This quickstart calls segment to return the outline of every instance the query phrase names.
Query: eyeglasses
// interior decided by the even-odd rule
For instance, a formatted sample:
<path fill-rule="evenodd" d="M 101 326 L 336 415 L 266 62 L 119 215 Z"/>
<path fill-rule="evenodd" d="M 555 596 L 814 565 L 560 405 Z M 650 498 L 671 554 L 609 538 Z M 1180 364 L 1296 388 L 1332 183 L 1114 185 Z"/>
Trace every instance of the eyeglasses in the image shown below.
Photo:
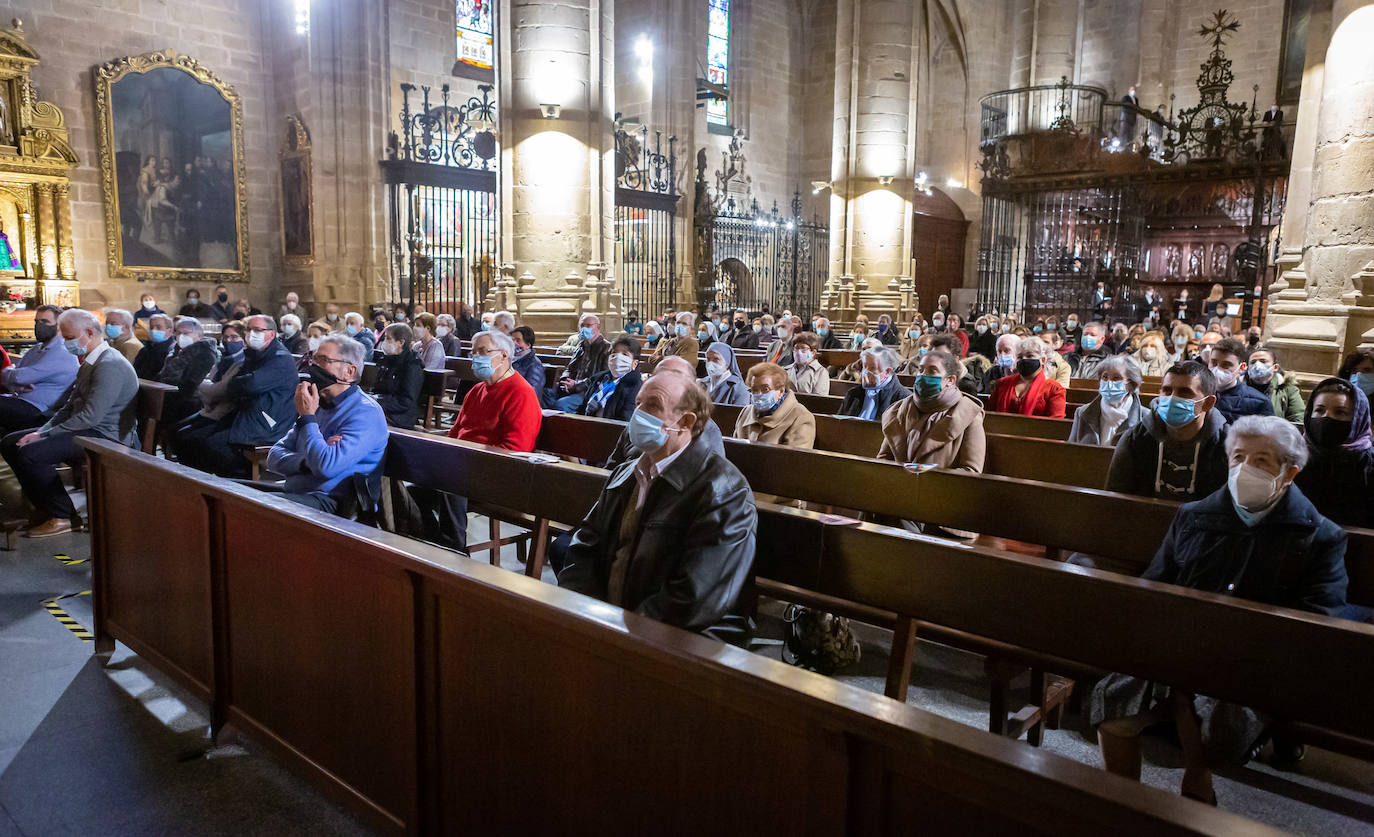
<path fill-rule="evenodd" d="M 326 364 L 344 363 L 352 365 L 349 361 L 339 358 L 331 358 L 326 356 L 322 356 L 317 352 L 313 357 L 314 362 L 321 365 Z"/>

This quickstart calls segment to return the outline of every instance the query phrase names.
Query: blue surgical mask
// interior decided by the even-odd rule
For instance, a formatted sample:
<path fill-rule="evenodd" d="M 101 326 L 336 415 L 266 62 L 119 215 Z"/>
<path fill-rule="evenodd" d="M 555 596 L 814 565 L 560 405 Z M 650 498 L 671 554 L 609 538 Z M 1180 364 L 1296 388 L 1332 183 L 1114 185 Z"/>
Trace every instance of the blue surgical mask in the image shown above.
<path fill-rule="evenodd" d="M 829 334 L 829 328 L 817 328 L 816 332 L 819 336 L 824 337 Z"/>
<path fill-rule="evenodd" d="M 667 442 L 667 436 L 662 420 L 642 410 L 637 408 L 632 415 L 627 428 L 630 441 L 633 447 L 643 453 L 651 453 L 661 448 Z"/>
<path fill-rule="evenodd" d="M 1015 366 L 1016 360 L 1014 354 L 1006 353 L 999 353 L 997 360 L 999 366 L 1005 369 L 1009 369 Z"/>
<path fill-rule="evenodd" d="M 594 339 L 594 333 L 592 327 L 581 327 L 579 331 L 580 335 L 583 339 L 583 340 L 590 341 Z"/>
<path fill-rule="evenodd" d="M 652 345 L 657 343 L 661 338 L 660 334 L 653 332 L 649 332 L 651 333 L 646 333 L 646 338 L 648 342 Z"/>
<path fill-rule="evenodd" d="M 920 329 L 910 329 L 907 334 L 909 338 L 913 339 L 917 339 L 922 335 Z"/>
<path fill-rule="evenodd" d="M 930 351 L 929 347 L 923 347 L 919 347 L 917 353 L 919 358 L 924 358 Z"/>
<path fill-rule="evenodd" d="M 1099 393 L 1102 399 L 1108 403 L 1115 405 L 1121 402 L 1127 396 L 1127 386 L 1125 381 L 1115 380 L 1102 380 L 1099 384 Z"/>
<path fill-rule="evenodd" d="M 491 377 L 493 373 L 493 367 L 490 357 L 483 355 L 474 355 L 472 358 L 471 367 L 474 374 L 481 379 L 485 379 Z"/>
<path fill-rule="evenodd" d="M 1032 328 L 1033 334 L 1038 334 L 1043 331 L 1043 327 L 1037 325 Z"/>
<path fill-rule="evenodd" d="M 943 391 L 943 378 L 938 375 L 933 375 L 923 374 L 916 377 L 914 384 L 915 393 L 919 399 L 928 399 L 938 396 Z"/>
<path fill-rule="evenodd" d="M 356 336 L 359 330 L 358 326 L 350 323 L 346 325 L 346 332 L 348 336 Z"/>
<path fill-rule="evenodd" d="M 1170 427 L 1184 427 L 1196 419 L 1196 403 L 1189 399 L 1173 396 L 1160 396 L 1153 404 L 1156 415 Z"/>
<path fill-rule="evenodd" d="M 687 337 L 689 333 L 688 325 L 681 323 L 677 323 L 675 326 L 675 333 L 680 337 Z"/>
<path fill-rule="evenodd" d="M 1363 391 L 1367 394 L 1374 393 L 1374 373 L 1356 372 L 1350 376 L 1350 383 Z"/>
<path fill-rule="evenodd" d="M 1091 335 L 1083 335 L 1081 340 L 1082 348 L 1088 351 L 1092 351 L 1096 349 L 1098 345 L 1098 337 Z"/>
<path fill-rule="evenodd" d="M 80 357 L 87 354 L 87 349 L 83 346 L 80 345 L 76 339 L 65 339 L 64 341 L 66 349 L 73 355 Z"/>
<path fill-rule="evenodd" d="M 242 341 L 233 341 L 227 342 L 223 345 L 223 352 L 226 354 L 231 356 L 240 354 L 244 351 L 245 345 Z"/>
<path fill-rule="evenodd" d="M 149 331 L 149 335 L 152 342 L 157 343 L 164 342 L 168 337 L 167 332 L 163 329 L 153 329 Z"/>
<path fill-rule="evenodd" d="M 118 325 L 106 324 L 105 329 L 107 336 L 112 339 L 118 338 L 123 332 L 123 327 Z"/>
<path fill-rule="evenodd" d="M 763 393 L 757 393 L 751 394 L 751 402 L 756 414 L 770 413 L 778 404 L 780 400 L 777 393 L 770 391 Z"/>

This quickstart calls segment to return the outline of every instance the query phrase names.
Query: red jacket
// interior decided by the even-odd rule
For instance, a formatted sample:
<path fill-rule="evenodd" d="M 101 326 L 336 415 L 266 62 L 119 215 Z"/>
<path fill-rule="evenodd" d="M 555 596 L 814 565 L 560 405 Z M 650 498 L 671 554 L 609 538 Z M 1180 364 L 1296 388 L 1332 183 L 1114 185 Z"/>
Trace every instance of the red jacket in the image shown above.
<path fill-rule="evenodd" d="M 1032 381 L 1020 403 L 1015 402 L 1015 389 L 1020 377 L 1015 374 L 1001 378 L 995 384 L 988 400 L 988 409 L 993 412 L 1014 413 L 1030 416 L 1065 418 L 1066 392 L 1057 381 L 1046 379 L 1043 368 Z"/>
<path fill-rule="evenodd" d="M 542 421 L 542 412 L 537 395 L 524 377 L 518 374 L 512 374 L 493 385 L 480 381 L 465 396 L 461 409 L 448 435 L 452 438 L 524 452 L 533 452 Z"/>

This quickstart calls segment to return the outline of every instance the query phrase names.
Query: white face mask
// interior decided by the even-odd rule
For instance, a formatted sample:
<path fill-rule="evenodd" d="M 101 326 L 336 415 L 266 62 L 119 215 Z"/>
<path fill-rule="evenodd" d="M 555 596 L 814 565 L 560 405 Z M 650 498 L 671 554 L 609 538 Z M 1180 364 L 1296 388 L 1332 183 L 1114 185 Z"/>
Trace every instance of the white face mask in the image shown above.
<path fill-rule="evenodd" d="M 805 366 L 810 363 L 814 356 L 812 352 L 808 351 L 794 351 L 794 357 L 795 361 L 798 366 Z"/>
<path fill-rule="evenodd" d="M 777 333 L 779 338 L 784 341 L 788 339 L 790 335 L 790 330 L 786 328 L 778 328 Z"/>
<path fill-rule="evenodd" d="M 180 348 L 184 349 L 188 348 L 196 342 L 196 338 L 194 336 L 187 334 L 179 334 L 176 339 L 176 343 Z"/>
<path fill-rule="evenodd" d="M 319 347 L 321 343 L 321 338 L 313 336 L 308 338 L 307 343 L 309 350 L 312 352 L 316 351 Z"/>
<path fill-rule="evenodd" d="M 728 370 L 724 364 L 709 360 L 706 364 L 706 369 L 708 377 L 715 378 L 724 376 Z"/>
<path fill-rule="evenodd" d="M 286 303 L 288 310 L 295 311 L 298 307 L 298 303 L 294 301 L 289 301 Z"/>
<path fill-rule="evenodd" d="M 382 352 L 386 355 L 394 355 L 398 353 L 401 347 L 393 341 L 389 340 L 383 340 L 380 346 Z"/>
<path fill-rule="evenodd" d="M 436 328 L 436 332 L 439 337 L 447 336 L 450 333 L 450 329 L 446 326 L 439 326 Z"/>
<path fill-rule="evenodd" d="M 288 337 L 294 337 L 298 332 L 298 328 L 291 324 L 285 324 L 283 327 L 283 333 Z"/>
<path fill-rule="evenodd" d="M 260 332 L 250 332 L 246 341 L 248 346 L 256 351 L 261 349 L 268 343 L 266 335 Z"/>
<path fill-rule="evenodd" d="M 752 328 L 755 333 L 761 333 L 764 327 L 760 324 L 754 324 Z"/>
<path fill-rule="evenodd" d="M 156 307 L 155 301 L 144 301 L 141 306 L 146 310 L 153 311 Z"/>
<path fill-rule="evenodd" d="M 611 355 L 608 361 L 608 368 L 614 378 L 619 379 L 631 369 L 634 363 L 633 359 L 630 355 L 618 352 Z"/>
<path fill-rule="evenodd" d="M 1258 511 L 1268 506 L 1280 495 L 1279 478 L 1257 467 L 1242 463 L 1231 467 L 1228 476 L 1228 486 L 1235 503 L 1248 511 Z"/>

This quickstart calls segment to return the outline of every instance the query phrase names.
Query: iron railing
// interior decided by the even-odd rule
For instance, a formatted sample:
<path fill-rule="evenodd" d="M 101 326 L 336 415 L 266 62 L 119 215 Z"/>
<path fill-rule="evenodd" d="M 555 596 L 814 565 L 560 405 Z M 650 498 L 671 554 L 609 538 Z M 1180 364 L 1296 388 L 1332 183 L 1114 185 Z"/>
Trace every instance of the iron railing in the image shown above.
<path fill-rule="evenodd" d="M 738 208 L 730 198 L 719 212 L 700 218 L 697 234 L 709 237 L 714 272 L 715 302 L 724 310 L 741 308 L 752 312 L 766 310 L 777 312 L 787 309 L 804 318 L 818 311 L 821 292 L 828 277 L 828 225 L 818 217 L 807 219 L 802 216 L 800 192 L 795 192 L 789 215 L 782 214 L 775 201 L 770 211 L 763 211 L 755 199 L 747 209 Z"/>
<path fill-rule="evenodd" d="M 450 104 L 450 88 L 443 84 L 436 104 L 431 99 L 431 88 L 402 84 L 401 130 L 389 137 L 388 158 L 381 162 L 388 193 L 391 303 L 413 309 L 418 306 L 434 312 L 455 312 L 460 301 L 479 309 L 494 280 L 498 224 L 496 197 L 499 151 L 494 130 L 496 114 L 491 85 L 479 85 L 478 93 L 457 106 Z M 421 97 L 413 110 L 411 96 L 418 88 Z"/>
<path fill-rule="evenodd" d="M 989 94 L 981 99 L 981 120 L 980 143 L 991 143 L 1014 136 L 1058 129 L 1076 128 L 1101 133 L 1103 121 L 1103 107 L 1107 97 L 1106 91 L 1096 87 L 1068 84 L 1066 79 L 1060 83 L 1004 90 Z"/>
<path fill-rule="evenodd" d="M 615 138 L 617 183 L 615 217 L 615 271 L 620 281 L 623 310 L 636 312 L 642 319 L 649 319 L 677 302 L 677 207 L 680 197 L 677 189 L 676 138 L 669 136 L 665 144 L 661 132 L 654 132 L 651 146 L 647 126 L 636 132 L 617 130 Z"/>

